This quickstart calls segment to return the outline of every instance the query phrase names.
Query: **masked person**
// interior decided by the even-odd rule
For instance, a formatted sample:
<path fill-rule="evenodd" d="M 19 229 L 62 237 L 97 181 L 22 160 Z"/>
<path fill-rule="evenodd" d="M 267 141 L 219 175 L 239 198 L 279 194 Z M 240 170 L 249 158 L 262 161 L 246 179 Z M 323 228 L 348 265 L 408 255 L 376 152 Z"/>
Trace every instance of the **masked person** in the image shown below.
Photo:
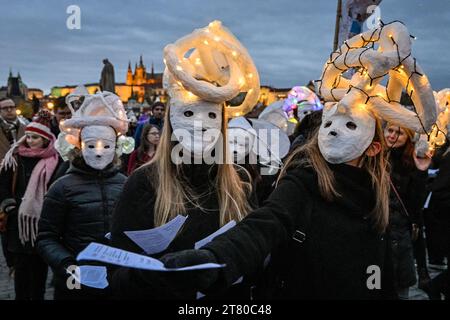
<path fill-rule="evenodd" d="M 380 125 L 380 117 L 417 131 L 429 130 L 436 119 L 436 110 L 431 88 L 416 61 L 410 56 L 411 48 L 409 33 L 404 25 L 398 22 L 392 22 L 348 40 L 325 64 L 318 92 L 326 101 L 336 101 L 325 105 L 321 127 L 309 142 L 295 150 L 287 160 L 276 189 L 262 207 L 253 212 L 233 228 L 199 250 L 189 250 L 168 254 L 160 259 L 168 268 L 211 262 L 226 264 L 222 270 L 212 269 L 195 272 L 180 285 L 174 273 L 170 283 L 173 288 L 188 286 L 204 292 L 214 291 L 227 286 L 243 275 L 251 274 L 261 265 L 268 254 L 272 251 L 272 260 L 269 266 L 271 283 L 266 292 L 273 298 L 345 299 L 374 299 L 395 297 L 392 276 L 392 263 L 389 258 L 390 249 L 387 230 L 389 213 L 389 174 L 386 168 L 383 131 Z M 389 101 L 383 94 L 389 91 L 392 102 L 400 98 L 401 86 L 395 86 L 409 78 L 408 88 L 420 116 Z M 143 271 L 140 278 L 149 287 L 161 277 L 168 279 L 171 274 Z M 349 81 L 342 80 L 336 85 L 341 72 L 351 67 L 360 69 Z M 379 84 L 385 74 L 394 67 L 403 71 L 390 73 L 390 79 L 387 89 Z M 372 43 L 379 43 L 381 49 L 377 51 L 365 46 Z"/>
<path fill-rule="evenodd" d="M 141 254 L 142 250 L 123 231 L 144 230 L 164 225 L 178 215 L 187 216 L 187 220 L 165 252 L 194 248 L 195 243 L 210 235 L 229 222 L 242 220 L 251 209 L 251 180 L 247 172 L 234 166 L 227 153 L 226 130 L 227 118 L 248 112 L 257 101 L 259 93 L 259 79 L 257 71 L 248 53 L 235 37 L 217 20 L 205 28 L 200 29 L 165 48 L 164 53 L 167 68 L 164 73 L 164 86 L 168 91 L 170 99 L 161 138 L 155 156 L 149 163 L 136 170 L 128 179 L 114 214 L 111 242 L 113 246 Z M 118 298 L 151 298 L 156 297 L 139 280 L 139 269 L 119 268 L 112 273 L 111 283 Z M 195 298 L 196 292 L 191 290 L 174 290 L 161 279 L 157 298 Z M 224 107 L 224 102 L 236 97 L 240 91 L 248 93 L 241 105 L 234 107 Z M 235 298 L 247 294 L 242 287 L 229 295 Z M 195 48 L 188 59 L 181 59 L 190 48 Z M 205 47 L 205 42 L 212 45 Z"/>
<path fill-rule="evenodd" d="M 49 190 L 44 201 L 41 218 L 39 225 L 39 232 L 37 245 L 39 253 L 50 266 L 55 274 L 55 300 L 68 299 L 93 299 L 106 298 L 109 290 L 95 290 L 83 285 L 78 290 L 67 287 L 68 268 L 77 266 L 76 255 L 92 242 L 107 243 L 105 236 L 110 231 L 112 210 L 125 182 L 126 177 L 120 173 L 116 162 L 122 150 L 123 146 L 120 142 L 127 130 L 127 119 L 121 102 L 115 94 L 103 92 L 94 95 L 86 95 L 83 103 L 79 109 L 74 112 L 72 119 L 65 120 L 61 126 L 62 132 L 59 137 L 58 151 L 70 159 L 70 167 L 66 175 L 56 181 Z"/>
<path fill-rule="evenodd" d="M 230 154 L 232 154 L 234 162 L 245 167 L 252 175 L 254 183 L 259 206 L 264 202 L 273 190 L 274 183 L 282 166 L 282 160 L 288 153 L 290 146 L 289 138 L 283 129 L 287 128 L 287 117 L 281 108 L 281 104 L 274 103 L 266 108 L 257 119 L 248 119 L 244 117 L 233 118 L 228 124 L 228 138 Z"/>
<path fill-rule="evenodd" d="M 56 170 L 59 164 L 57 151 L 54 147 L 55 138 L 50 129 L 51 114 L 46 111 L 41 111 L 25 129 L 25 135 L 16 142 L 6 154 L 0 170 L 0 211 L 5 212 L 8 218 L 6 226 L 7 248 L 13 260 L 15 296 L 16 300 L 44 300 L 48 266 L 36 251 L 36 239 L 38 232 L 38 228 L 44 196 L 53 179 Z"/>

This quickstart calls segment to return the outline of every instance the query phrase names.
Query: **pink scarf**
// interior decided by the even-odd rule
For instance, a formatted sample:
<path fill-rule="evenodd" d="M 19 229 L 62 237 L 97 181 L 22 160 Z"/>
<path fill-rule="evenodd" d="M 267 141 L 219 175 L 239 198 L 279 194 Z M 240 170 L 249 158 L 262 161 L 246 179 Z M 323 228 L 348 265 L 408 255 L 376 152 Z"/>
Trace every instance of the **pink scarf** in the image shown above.
<path fill-rule="evenodd" d="M 38 224 L 43 204 L 44 196 L 47 191 L 47 186 L 58 164 L 58 157 L 56 149 L 54 147 L 54 139 L 51 140 L 48 146 L 44 149 L 31 149 L 24 144 L 25 136 L 10 149 L 5 157 L 3 165 L 5 169 L 10 166 L 15 170 L 17 165 L 14 155 L 16 153 L 24 157 L 39 158 L 41 159 L 35 166 L 33 170 L 20 206 L 18 219 L 19 225 L 19 234 L 22 244 L 26 242 L 31 241 L 32 246 L 34 246 L 38 231 Z"/>

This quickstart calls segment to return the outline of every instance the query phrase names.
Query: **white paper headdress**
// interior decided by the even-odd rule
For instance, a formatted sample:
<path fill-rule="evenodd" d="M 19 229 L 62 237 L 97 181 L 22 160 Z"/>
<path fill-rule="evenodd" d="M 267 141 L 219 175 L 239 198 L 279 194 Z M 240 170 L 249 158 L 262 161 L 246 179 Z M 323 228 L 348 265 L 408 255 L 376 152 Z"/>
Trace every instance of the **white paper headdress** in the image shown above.
<path fill-rule="evenodd" d="M 167 45 L 164 50 L 164 60 L 166 67 L 163 81 L 170 97 L 170 105 L 174 107 L 200 100 L 212 103 L 221 104 L 235 97 L 242 92 L 246 92 L 245 98 L 241 105 L 233 107 L 227 105 L 225 109 L 229 117 L 236 117 L 248 113 L 255 105 L 259 97 L 260 85 L 258 72 L 250 56 L 244 47 L 220 21 L 214 21 L 206 27 L 196 30 L 172 44 Z"/>
<path fill-rule="evenodd" d="M 426 76 L 416 60 L 411 54 L 411 37 L 406 27 L 401 22 L 395 21 L 388 24 L 382 24 L 376 29 L 367 31 L 348 40 L 336 51 L 331 54 L 324 67 L 321 79 L 316 82 L 316 92 L 328 102 L 337 102 L 337 106 L 326 104 L 324 111 L 324 120 L 330 116 L 329 112 L 333 107 L 333 114 L 347 114 L 362 119 L 366 118 L 367 125 L 372 126 L 370 130 L 374 131 L 373 122 L 367 118 L 376 116 L 387 121 L 423 134 L 428 134 L 436 120 L 436 106 L 431 87 Z M 403 88 L 410 97 L 414 104 L 415 110 L 413 111 L 407 109 L 399 103 Z M 344 78 L 342 74 L 350 69 L 356 69 L 350 80 Z M 385 77 L 389 77 L 386 87 L 380 84 Z"/>

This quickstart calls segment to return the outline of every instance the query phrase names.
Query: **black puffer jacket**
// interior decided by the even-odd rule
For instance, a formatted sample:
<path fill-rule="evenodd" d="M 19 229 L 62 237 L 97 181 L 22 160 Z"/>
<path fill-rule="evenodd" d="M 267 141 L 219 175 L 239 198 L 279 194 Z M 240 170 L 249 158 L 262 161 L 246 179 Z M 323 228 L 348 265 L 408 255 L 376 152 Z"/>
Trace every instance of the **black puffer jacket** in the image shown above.
<path fill-rule="evenodd" d="M 76 255 L 81 251 L 91 242 L 107 243 L 106 235 L 110 230 L 110 222 L 114 206 L 122 190 L 126 177 L 118 172 L 118 169 L 111 165 L 100 171 L 90 168 L 83 161 L 72 164 L 66 175 L 57 180 L 51 187 L 45 197 L 42 214 L 39 224 L 39 230 L 37 246 L 39 252 L 57 274 L 64 274 L 63 267 L 75 262 Z"/>

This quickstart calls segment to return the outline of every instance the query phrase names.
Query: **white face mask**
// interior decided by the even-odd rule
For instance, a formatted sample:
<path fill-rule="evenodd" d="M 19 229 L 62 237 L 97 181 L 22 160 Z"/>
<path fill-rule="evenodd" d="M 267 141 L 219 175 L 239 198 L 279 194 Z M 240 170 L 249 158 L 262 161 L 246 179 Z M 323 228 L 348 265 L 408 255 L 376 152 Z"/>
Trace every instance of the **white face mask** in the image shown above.
<path fill-rule="evenodd" d="M 83 158 L 88 166 L 98 170 L 102 170 L 110 164 L 113 160 L 115 155 L 116 141 L 116 133 L 112 127 L 100 126 L 87 126 L 81 131 L 82 151 Z"/>
<path fill-rule="evenodd" d="M 330 163 L 336 164 L 345 163 L 360 157 L 370 145 L 374 136 L 376 123 L 374 118 L 365 111 L 351 114 L 349 113 L 337 113 L 337 103 L 329 109 L 324 108 L 322 122 L 319 132 L 318 141 L 319 148 L 324 158 Z"/>
<path fill-rule="evenodd" d="M 221 134 L 222 118 L 222 106 L 217 104 L 203 101 L 198 101 L 187 104 L 179 105 L 172 105 L 170 108 L 170 119 L 174 134 L 176 138 L 181 144 L 184 150 L 192 154 L 194 158 L 200 158 L 205 154 L 209 153 L 215 146 Z"/>
<path fill-rule="evenodd" d="M 229 151 L 232 157 L 236 163 L 242 162 L 249 153 L 253 146 L 255 137 L 253 134 L 244 129 L 240 128 L 228 128 L 228 135 Z"/>

